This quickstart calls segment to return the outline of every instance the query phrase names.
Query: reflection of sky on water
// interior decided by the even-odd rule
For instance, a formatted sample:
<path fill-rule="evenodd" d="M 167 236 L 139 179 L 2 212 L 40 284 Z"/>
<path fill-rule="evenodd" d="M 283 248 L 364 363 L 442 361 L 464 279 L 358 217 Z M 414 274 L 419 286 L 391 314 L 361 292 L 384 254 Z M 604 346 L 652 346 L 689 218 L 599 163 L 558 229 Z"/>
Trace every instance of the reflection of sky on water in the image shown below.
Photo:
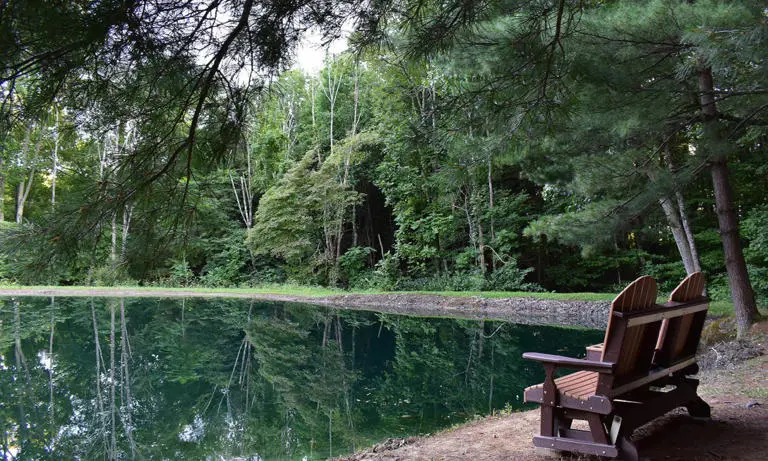
<path fill-rule="evenodd" d="M 322 459 L 351 452 L 390 437 L 428 433 L 501 408 L 521 408 L 522 389 L 542 378 L 540 366 L 522 362 L 520 354 L 529 350 L 581 355 L 585 345 L 600 341 L 601 332 L 476 320 L 414 317 L 358 311 L 339 311 L 316 306 L 234 300 L 205 300 L 57 298 L 52 307 L 49 298 L 21 298 L 16 302 L 0 298 L 0 450 L 4 457 L 79 459 L 139 457 L 149 459 Z"/>

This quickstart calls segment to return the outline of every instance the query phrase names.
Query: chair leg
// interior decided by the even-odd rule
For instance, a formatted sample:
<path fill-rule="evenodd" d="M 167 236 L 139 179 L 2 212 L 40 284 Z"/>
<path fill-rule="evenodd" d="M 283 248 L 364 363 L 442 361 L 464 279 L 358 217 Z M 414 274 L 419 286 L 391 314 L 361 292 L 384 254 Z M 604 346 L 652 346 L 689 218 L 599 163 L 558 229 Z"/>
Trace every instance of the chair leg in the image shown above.
<path fill-rule="evenodd" d="M 556 435 L 555 430 L 556 429 L 555 422 L 555 408 L 551 406 L 542 404 L 541 409 L 540 434 L 543 436 L 551 437 Z"/>
<path fill-rule="evenodd" d="M 711 418 L 711 408 L 704 400 L 697 396 L 695 400 L 688 402 L 685 406 L 688 412 L 692 417 L 697 418 L 707 419 Z"/>
<path fill-rule="evenodd" d="M 587 420 L 589 424 L 591 434 L 594 442 L 602 444 L 609 444 L 608 435 L 601 419 L 601 416 L 597 414 L 591 414 L 587 416 Z"/>
<path fill-rule="evenodd" d="M 627 461 L 639 461 L 639 456 L 636 445 L 631 441 L 628 435 L 623 435 L 618 438 L 617 443 L 619 450 L 619 456 L 622 460 Z"/>

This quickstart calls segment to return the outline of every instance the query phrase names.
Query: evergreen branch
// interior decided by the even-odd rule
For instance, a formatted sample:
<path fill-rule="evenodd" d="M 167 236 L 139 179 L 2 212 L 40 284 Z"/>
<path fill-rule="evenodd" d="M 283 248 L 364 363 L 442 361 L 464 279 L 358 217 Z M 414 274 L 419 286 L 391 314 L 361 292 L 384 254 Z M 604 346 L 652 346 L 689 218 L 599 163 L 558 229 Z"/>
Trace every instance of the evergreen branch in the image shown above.
<path fill-rule="evenodd" d="M 565 5 L 565 0 L 560 0 L 559 2 L 555 26 L 555 34 L 552 41 L 548 47 L 551 47 L 551 51 L 548 57 L 544 76 L 542 82 L 542 97 L 546 99 L 546 95 L 549 77 L 550 77 L 552 67 L 556 48 L 558 45 L 564 54 L 564 50 L 561 41 L 560 43 L 562 21 Z"/>
<path fill-rule="evenodd" d="M 747 124 L 751 126 L 768 126 L 768 123 L 747 123 L 759 113 L 768 108 L 768 103 L 767 103 L 757 108 L 745 118 L 740 121 L 737 125 L 731 132 L 730 137 L 734 136 L 743 126 Z M 718 114 L 722 117 L 723 114 Z"/>

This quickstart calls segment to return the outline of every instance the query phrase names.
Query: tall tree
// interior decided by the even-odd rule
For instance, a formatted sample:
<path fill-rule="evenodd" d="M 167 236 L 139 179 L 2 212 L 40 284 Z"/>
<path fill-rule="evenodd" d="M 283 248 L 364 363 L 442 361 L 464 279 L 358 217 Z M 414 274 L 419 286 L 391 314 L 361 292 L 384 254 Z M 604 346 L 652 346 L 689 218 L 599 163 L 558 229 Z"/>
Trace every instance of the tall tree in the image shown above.
<path fill-rule="evenodd" d="M 645 2 L 615 2 L 608 5 L 575 7 L 563 1 L 548 11 L 525 6 L 522 16 L 531 20 L 521 23 L 505 12 L 488 9 L 474 28 L 458 32 L 459 39 L 447 45 L 446 57 L 458 66 L 470 69 L 464 101 L 481 95 L 508 109 L 496 112 L 510 127 L 521 115 L 528 132 L 514 132 L 524 144 L 532 174 L 545 184 L 568 183 L 583 194 L 585 202 L 561 218 L 548 217 L 531 228 L 532 233 L 544 231 L 583 245 L 600 239 L 604 245 L 615 244 L 617 233 L 627 233 L 653 203 L 661 203 L 670 220 L 688 269 L 695 268 L 680 209 L 677 192 L 711 164 L 721 232 L 740 334 L 744 334 L 756 311 L 740 246 L 733 197 L 728 191 L 725 159 L 734 154 L 750 126 L 762 125 L 766 104 L 763 54 L 766 48 L 762 8 L 750 2 L 676 2 L 650 0 Z M 646 174 L 654 169 L 670 138 L 680 135 L 695 154 L 680 158 L 684 163 L 648 182 Z M 447 14 L 434 11 L 426 22 L 436 27 Z M 550 34 L 531 34 L 531 24 L 540 24 Z M 483 42 L 488 53 L 478 53 L 474 44 Z M 723 83 L 714 84 L 712 75 L 723 76 Z"/>

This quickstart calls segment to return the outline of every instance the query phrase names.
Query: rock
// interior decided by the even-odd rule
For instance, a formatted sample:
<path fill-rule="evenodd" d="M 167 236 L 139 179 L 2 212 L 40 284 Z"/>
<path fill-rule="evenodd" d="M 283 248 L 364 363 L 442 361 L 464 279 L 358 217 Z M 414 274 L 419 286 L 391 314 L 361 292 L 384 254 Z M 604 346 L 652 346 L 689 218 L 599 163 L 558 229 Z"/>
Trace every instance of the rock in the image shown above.
<path fill-rule="evenodd" d="M 736 338 L 736 329 L 735 320 L 729 317 L 713 320 L 712 322 L 705 326 L 701 338 L 703 345 L 711 345 L 728 341 Z"/>

